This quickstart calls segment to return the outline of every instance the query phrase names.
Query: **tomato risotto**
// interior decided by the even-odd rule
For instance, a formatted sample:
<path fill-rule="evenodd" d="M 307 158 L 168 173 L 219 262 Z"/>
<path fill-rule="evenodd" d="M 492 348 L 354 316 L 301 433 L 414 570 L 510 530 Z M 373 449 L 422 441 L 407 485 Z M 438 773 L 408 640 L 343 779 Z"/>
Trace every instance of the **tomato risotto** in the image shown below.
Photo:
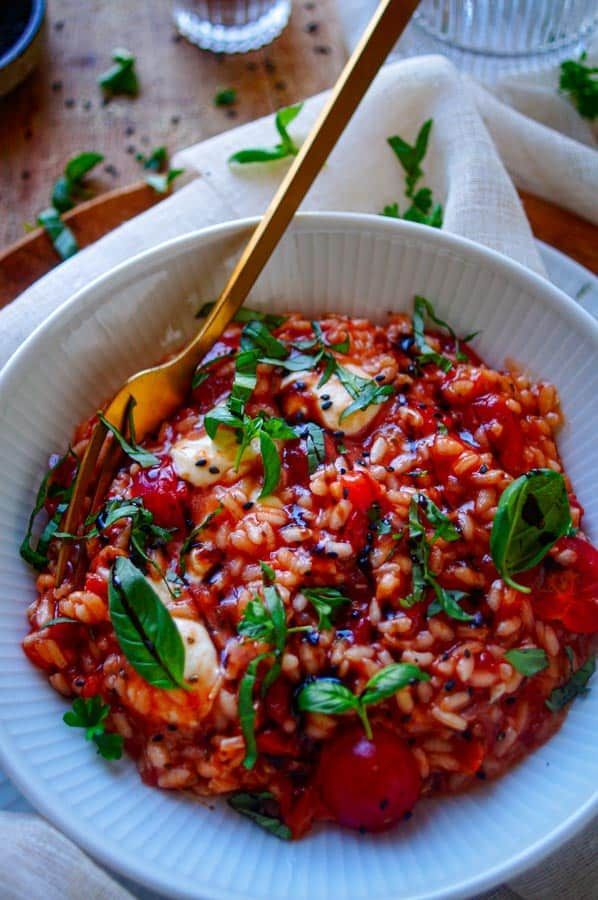
<path fill-rule="evenodd" d="M 281 838 L 299 837 L 317 820 L 332 820 L 363 831 L 379 831 L 410 815 L 420 797 L 463 790 L 479 780 L 497 777 L 559 729 L 570 700 L 585 692 L 594 667 L 593 643 L 598 627 L 598 553 L 582 532 L 582 511 L 560 461 L 554 438 L 562 420 L 555 388 L 515 372 L 489 369 L 469 346 L 473 334 L 459 339 L 425 299 L 416 297 L 413 316 L 391 315 L 384 325 L 332 314 L 312 322 L 295 313 L 284 317 L 243 310 L 195 372 L 186 404 L 149 439 L 136 441 L 133 404 L 119 427 L 101 418 L 121 459 L 108 489 L 87 501 L 86 517 L 74 535 L 60 530 L 77 467 L 98 417 L 79 426 L 67 455 L 51 460 L 20 552 L 39 572 L 24 651 L 73 705 L 63 718 L 109 760 L 131 754 L 146 784 L 208 796 L 226 794 L 232 807 Z M 61 541 L 71 542 L 71 559 L 64 582 L 55 584 L 56 557 Z"/>

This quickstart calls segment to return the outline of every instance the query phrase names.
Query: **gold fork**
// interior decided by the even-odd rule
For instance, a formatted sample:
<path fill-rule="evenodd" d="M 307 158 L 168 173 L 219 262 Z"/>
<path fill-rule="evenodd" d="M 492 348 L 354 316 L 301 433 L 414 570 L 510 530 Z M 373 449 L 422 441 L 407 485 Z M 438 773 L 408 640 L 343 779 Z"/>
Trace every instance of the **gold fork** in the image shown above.
<path fill-rule="evenodd" d="M 138 440 L 150 433 L 184 402 L 195 368 L 224 330 L 244 301 L 299 206 L 382 64 L 407 24 L 420 0 L 382 0 L 359 43 L 342 72 L 328 101 L 248 243 L 218 300 L 197 335 L 172 360 L 133 375 L 117 393 L 104 412 L 105 420 L 123 430 L 131 402 L 135 402 L 134 413 L 135 430 Z M 105 425 L 98 421 L 80 465 L 69 506 L 61 526 L 61 531 L 74 533 L 80 524 L 85 500 L 107 433 Z M 62 583 L 73 544 L 64 540 L 59 550 L 56 572 L 56 585 Z M 106 452 L 98 478 L 101 484 L 106 485 L 116 458 L 114 453 Z"/>

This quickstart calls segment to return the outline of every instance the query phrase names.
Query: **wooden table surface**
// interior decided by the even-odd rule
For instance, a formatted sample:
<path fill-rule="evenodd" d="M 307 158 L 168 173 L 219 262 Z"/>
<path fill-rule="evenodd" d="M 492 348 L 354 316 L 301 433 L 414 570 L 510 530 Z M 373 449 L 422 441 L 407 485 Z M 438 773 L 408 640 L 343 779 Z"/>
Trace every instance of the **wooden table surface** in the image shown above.
<path fill-rule="evenodd" d="M 38 212 L 48 206 L 52 185 L 71 156 L 88 149 L 104 153 L 105 160 L 90 183 L 99 192 L 131 184 L 140 178 L 140 167 L 134 156 L 137 151 L 147 153 L 153 146 L 164 145 L 172 152 L 329 87 L 341 70 L 346 54 L 336 14 L 336 0 L 295 0 L 290 24 L 278 40 L 260 52 L 222 57 L 200 50 L 177 35 L 171 20 L 172 0 L 48 0 L 45 51 L 39 68 L 20 87 L 0 101 L 0 251 L 23 236 L 23 223 L 34 223 Z M 111 65 L 110 52 L 118 46 L 127 48 L 136 55 L 141 92 L 137 98 L 118 97 L 105 104 L 96 77 Z M 238 101 L 233 108 L 215 107 L 213 99 L 217 89 L 227 87 L 237 88 Z"/>

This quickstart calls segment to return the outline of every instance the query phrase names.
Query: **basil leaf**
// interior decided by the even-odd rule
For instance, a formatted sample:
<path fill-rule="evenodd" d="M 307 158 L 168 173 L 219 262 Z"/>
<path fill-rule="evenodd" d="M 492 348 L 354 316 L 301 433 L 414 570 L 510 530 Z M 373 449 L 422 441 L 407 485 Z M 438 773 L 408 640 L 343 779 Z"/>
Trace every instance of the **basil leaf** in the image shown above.
<path fill-rule="evenodd" d="M 226 88 L 218 91 L 215 93 L 213 100 L 214 105 L 219 107 L 226 106 L 231 106 L 235 104 L 237 99 L 237 91 L 233 88 Z"/>
<path fill-rule="evenodd" d="M 320 426 L 314 423 L 308 423 L 299 430 L 299 437 L 305 441 L 308 464 L 308 470 L 309 474 L 313 474 L 320 465 L 326 462 L 325 432 Z"/>
<path fill-rule="evenodd" d="M 92 151 L 83 152 L 72 158 L 67 163 L 65 169 L 65 175 L 68 180 L 73 183 L 80 182 L 84 176 L 90 172 L 93 168 L 104 160 L 104 156 L 102 154 Z"/>
<path fill-rule="evenodd" d="M 259 433 L 260 451 L 262 459 L 264 474 L 264 481 L 259 495 L 259 499 L 268 496 L 273 493 L 279 484 L 281 472 L 281 464 L 276 445 L 270 436 L 263 430 Z"/>
<path fill-rule="evenodd" d="M 264 322 L 255 320 L 247 323 L 243 329 L 241 337 L 241 346 L 242 350 L 253 350 L 257 349 L 268 357 L 278 360 L 285 359 L 289 354 L 287 347 L 276 338 L 272 334 Z"/>
<path fill-rule="evenodd" d="M 472 621 L 475 617 L 462 609 L 459 604 L 459 601 L 466 596 L 465 592 L 454 590 L 448 590 L 439 585 L 434 576 L 428 576 L 428 582 L 433 588 L 435 592 L 435 600 L 429 607 L 427 613 L 428 618 L 432 617 L 440 612 L 446 613 L 449 617 L 459 621 Z"/>
<path fill-rule="evenodd" d="M 296 703 L 299 710 L 305 712 L 314 712 L 332 715 L 358 709 L 359 705 L 358 698 L 336 678 L 318 678 L 314 680 L 306 682 L 298 693 Z"/>
<path fill-rule="evenodd" d="M 63 222 L 58 211 L 54 207 L 51 207 L 39 213 L 37 220 L 38 224 L 43 227 L 53 244 L 54 248 L 62 260 L 66 260 L 78 252 L 79 248 L 75 236 L 68 226 Z"/>
<path fill-rule="evenodd" d="M 286 321 L 286 317 L 268 313 L 242 306 L 233 317 L 233 321 L 243 323 L 254 321 L 261 321 L 270 329 L 274 329 L 280 326 Z M 200 308 L 196 314 L 196 318 L 201 318 L 205 317 L 210 313 L 214 306 L 214 302 L 207 302 Z"/>
<path fill-rule="evenodd" d="M 593 121 L 598 115 L 598 80 L 596 76 L 598 72 L 598 67 L 591 67 L 584 64 L 588 54 L 583 52 L 577 61 L 571 59 L 563 61 L 560 66 L 560 75 L 559 86 L 560 90 L 569 93 L 572 101 L 581 116 Z"/>
<path fill-rule="evenodd" d="M 72 710 L 66 712 L 63 716 L 64 723 L 71 727 L 85 728 L 85 739 L 91 741 L 96 745 L 98 753 L 107 759 L 118 759 L 122 757 L 123 739 L 119 734 L 106 734 L 104 722 L 110 711 L 110 707 L 102 702 L 101 696 L 95 696 L 88 698 L 78 698 L 73 701 Z"/>
<path fill-rule="evenodd" d="M 146 183 L 158 193 L 163 194 L 167 194 L 174 180 L 184 173 L 186 169 L 180 168 L 170 168 L 164 173 L 158 173 L 147 175 L 145 179 Z"/>
<path fill-rule="evenodd" d="M 343 594 L 339 589 L 332 587 L 314 587 L 312 588 L 303 588 L 302 592 L 315 608 L 319 618 L 318 625 L 318 630 L 327 630 L 333 627 L 330 617 L 336 610 L 345 604 L 351 602 L 350 598 Z"/>
<path fill-rule="evenodd" d="M 74 486 L 76 471 L 73 475 L 73 479 L 69 487 L 52 491 L 51 475 L 70 456 L 77 458 L 70 447 L 66 454 L 57 460 L 54 465 L 50 467 L 44 476 L 37 493 L 33 509 L 29 518 L 27 531 L 21 543 L 19 550 L 21 556 L 29 565 L 38 570 L 42 570 L 48 563 L 47 551 L 52 538 L 58 530 L 61 519 L 68 505 Z M 40 534 L 36 547 L 32 546 L 33 530 L 36 519 L 50 496 L 61 500 L 56 509 L 54 514 Z"/>
<path fill-rule="evenodd" d="M 212 359 L 207 362 L 200 365 L 196 370 L 193 376 L 191 385 L 192 389 L 196 389 L 198 387 L 209 377 L 211 368 L 221 362 L 230 358 L 230 354 L 223 354 Z"/>
<path fill-rule="evenodd" d="M 97 753 L 104 758 L 110 760 L 117 760 L 121 758 L 123 749 L 123 738 L 120 734 L 114 733 L 103 733 L 95 736 L 93 740 L 97 748 Z"/>
<path fill-rule="evenodd" d="M 253 768 L 257 760 L 257 746 L 255 736 L 255 718 L 256 712 L 253 697 L 255 684 L 260 663 L 264 660 L 274 658 L 272 653 L 266 652 L 260 654 L 250 662 L 239 686 L 238 705 L 240 725 L 246 748 L 243 766 L 248 769 Z"/>
<path fill-rule="evenodd" d="M 144 468 L 148 468 L 160 464 L 160 460 L 157 456 L 142 448 L 136 443 L 135 436 L 133 413 L 135 402 L 131 402 L 129 406 L 128 419 L 130 438 L 128 441 L 116 426 L 109 422 L 101 412 L 97 414 L 99 421 L 112 433 L 124 452 L 134 461 Z"/>
<path fill-rule="evenodd" d="M 551 711 L 556 712 L 560 710 L 578 696 L 588 693 L 589 689 L 587 683 L 595 672 L 596 666 L 596 657 L 592 656 L 572 675 L 568 682 L 552 691 L 549 697 L 545 702 L 546 705 Z"/>
<path fill-rule="evenodd" d="M 298 147 L 287 132 L 288 125 L 296 118 L 304 105 L 300 103 L 293 106 L 287 107 L 278 111 L 275 118 L 275 125 L 282 141 L 273 147 L 265 148 L 252 148 L 239 151 L 230 156 L 228 162 L 235 162 L 241 164 L 260 162 L 270 162 L 298 154 Z"/>
<path fill-rule="evenodd" d="M 213 511 L 206 515 L 202 521 L 198 525 L 194 527 L 184 540 L 179 552 L 180 568 L 183 575 L 185 571 L 185 557 L 193 547 L 198 535 L 210 525 L 214 518 L 223 511 L 223 507 L 220 503 Z"/>
<path fill-rule="evenodd" d="M 59 624 L 75 624 L 79 625 L 84 624 L 79 620 L 68 617 L 55 617 L 44 622 L 39 628 L 40 631 Z"/>
<path fill-rule="evenodd" d="M 432 543 L 439 538 L 441 538 L 449 542 L 457 541 L 460 537 L 460 533 L 449 519 L 427 495 L 420 493 L 417 496 L 418 504 L 423 510 L 430 524 L 434 526 L 436 530 L 432 538 Z"/>
<path fill-rule="evenodd" d="M 262 573 L 263 579 L 265 584 L 271 583 L 272 585 L 275 581 L 276 577 L 276 573 L 274 569 L 266 563 L 262 561 L 259 562 Z"/>
<path fill-rule="evenodd" d="M 257 364 L 259 351 L 252 349 L 239 353 L 235 362 L 235 374 L 231 391 L 227 404 L 230 411 L 234 416 L 243 417 L 246 404 L 254 390 L 257 382 Z"/>
<path fill-rule="evenodd" d="M 215 438 L 218 428 L 221 425 L 238 429 L 242 429 L 244 422 L 232 413 L 231 413 L 227 406 L 220 404 L 212 409 L 204 418 L 204 426 L 209 437 L 213 439 Z"/>
<path fill-rule="evenodd" d="M 288 425 L 285 420 L 277 417 L 271 417 L 262 419 L 261 428 L 271 437 L 276 440 L 291 440 L 297 438 L 297 434 L 294 428 Z"/>
<path fill-rule="evenodd" d="M 235 811 L 249 818 L 266 831 L 283 840 L 290 840 L 292 836 L 290 828 L 281 821 L 279 817 L 268 814 L 267 810 L 276 803 L 274 796 L 269 792 L 254 793 L 240 792 L 230 797 L 227 802 Z"/>
<path fill-rule="evenodd" d="M 532 676 L 547 668 L 548 664 L 548 659 L 546 653 L 542 648 L 529 648 L 513 649 L 505 653 L 505 658 L 517 671 L 525 676 Z"/>
<path fill-rule="evenodd" d="M 380 215 L 387 217 L 398 219 L 400 218 L 399 207 L 398 203 L 397 202 L 385 205 Z"/>
<path fill-rule="evenodd" d="M 111 53 L 114 65 L 99 76 L 98 83 L 105 91 L 111 94 L 125 94 L 134 96 L 138 94 L 139 88 L 138 80 L 135 68 L 135 57 L 127 49 L 117 48 Z"/>
<path fill-rule="evenodd" d="M 428 344 L 425 334 L 425 317 L 427 313 L 433 321 L 448 328 L 443 322 L 436 317 L 431 302 L 420 296 L 414 297 L 413 328 L 414 342 L 420 352 L 418 360 L 421 364 L 434 363 L 445 372 L 450 371 L 453 365 L 452 361 L 447 357 L 434 351 Z"/>
<path fill-rule="evenodd" d="M 365 379 L 340 365 L 334 359 L 334 370 L 342 384 L 354 401 L 340 415 L 339 422 L 359 410 L 384 402 L 387 397 L 394 393 L 394 388 L 390 385 L 380 385 L 376 381 Z M 318 388 L 323 384 L 321 379 Z"/>
<path fill-rule="evenodd" d="M 170 614 L 142 573 L 125 557 L 119 557 L 112 568 L 109 583 L 109 602 L 110 616 L 117 640 L 126 659 L 144 680 L 152 686 L 169 690 L 186 686 L 184 681 L 185 649 L 179 632 Z"/>
<path fill-rule="evenodd" d="M 385 667 L 378 672 L 368 681 L 360 698 L 362 705 L 369 705 L 377 703 L 393 695 L 406 686 L 418 681 L 430 681 L 430 675 L 414 664 L 402 663 L 393 663 Z"/>
<path fill-rule="evenodd" d="M 65 212 L 72 208 L 75 204 L 74 194 L 80 190 L 80 184 L 84 176 L 105 158 L 101 154 L 91 151 L 81 153 L 67 162 L 63 175 L 55 182 L 52 193 L 51 202 L 53 207 L 60 212 Z"/>
<path fill-rule="evenodd" d="M 248 601 L 244 609 L 242 617 L 237 627 L 238 633 L 244 637 L 249 639 L 267 643 L 274 643 L 274 625 L 270 613 L 258 597 L 256 597 Z"/>
<path fill-rule="evenodd" d="M 513 580 L 512 575 L 530 569 L 541 561 L 558 539 L 567 534 L 572 525 L 568 498 L 564 479 L 561 474 L 550 469 L 533 469 L 513 481 L 502 493 L 495 516 L 490 537 L 490 551 L 496 568 L 506 584 L 524 593 L 530 593 L 530 588 L 520 585 Z"/>

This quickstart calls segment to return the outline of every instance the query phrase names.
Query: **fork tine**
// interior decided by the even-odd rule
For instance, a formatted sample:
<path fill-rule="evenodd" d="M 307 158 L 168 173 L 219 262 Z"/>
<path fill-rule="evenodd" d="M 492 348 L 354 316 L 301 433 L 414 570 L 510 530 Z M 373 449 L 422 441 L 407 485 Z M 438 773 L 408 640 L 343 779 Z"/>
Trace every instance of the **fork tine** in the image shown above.
<path fill-rule="evenodd" d="M 89 484 L 93 475 L 98 457 L 106 436 L 107 429 L 99 420 L 95 426 L 78 471 L 72 496 L 62 524 L 60 529 L 67 532 L 73 532 L 79 524 L 81 516 L 81 512 Z M 71 547 L 70 542 L 63 541 L 60 546 L 57 562 L 56 573 L 56 586 L 60 585 L 64 578 L 66 567 L 70 557 Z"/>

